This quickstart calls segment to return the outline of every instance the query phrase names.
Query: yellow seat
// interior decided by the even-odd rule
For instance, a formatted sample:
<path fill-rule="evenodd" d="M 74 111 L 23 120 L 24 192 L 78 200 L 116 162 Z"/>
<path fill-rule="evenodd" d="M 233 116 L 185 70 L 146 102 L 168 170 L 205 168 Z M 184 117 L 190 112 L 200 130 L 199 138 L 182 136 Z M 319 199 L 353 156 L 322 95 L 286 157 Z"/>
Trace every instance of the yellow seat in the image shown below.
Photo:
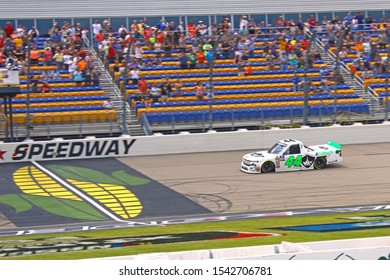
<path fill-rule="evenodd" d="M 65 123 L 71 123 L 71 112 L 63 112 L 62 115 L 62 122 Z"/>

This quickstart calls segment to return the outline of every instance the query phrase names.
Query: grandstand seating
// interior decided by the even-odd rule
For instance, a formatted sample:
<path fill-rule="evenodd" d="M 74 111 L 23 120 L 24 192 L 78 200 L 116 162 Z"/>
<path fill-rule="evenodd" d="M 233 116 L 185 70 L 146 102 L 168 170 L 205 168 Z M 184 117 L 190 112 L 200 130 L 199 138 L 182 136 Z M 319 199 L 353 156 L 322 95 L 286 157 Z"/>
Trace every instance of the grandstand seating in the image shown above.
<path fill-rule="evenodd" d="M 294 92 L 293 88 L 297 77 L 302 80 L 304 75 L 303 69 L 282 71 L 278 62 L 274 62 L 274 69 L 270 71 L 263 49 L 265 41 L 278 45 L 277 39 L 270 36 L 266 38 L 256 37 L 254 56 L 248 59 L 253 73 L 249 76 L 237 76 L 237 65 L 233 59 L 216 58 L 213 70 L 213 106 L 214 110 L 213 119 L 222 121 L 233 117 L 238 119 L 268 117 L 272 118 L 302 115 L 303 97 L 302 89 Z M 181 97 L 170 97 L 168 104 L 154 103 L 150 109 L 141 104 L 134 105 L 134 98 L 137 91 L 137 85 L 125 85 L 123 79 L 119 73 L 114 73 L 114 79 L 121 88 L 125 86 L 127 97 L 140 120 L 143 113 L 152 123 L 170 122 L 172 115 L 174 120 L 193 121 L 204 120 L 209 116 L 205 113 L 209 108 L 209 101 L 196 101 L 194 87 L 197 82 L 209 83 L 210 68 L 181 69 L 179 63 L 179 49 L 173 49 L 170 57 L 160 57 L 161 65 L 155 66 L 140 66 L 141 73 L 149 84 L 154 83 L 160 84 L 162 78 L 170 78 L 171 83 L 180 78 L 183 87 Z M 37 93 L 31 94 L 30 111 L 35 117 L 31 120 L 35 123 L 65 123 L 116 120 L 115 111 L 103 109 L 102 103 L 105 99 L 105 94 L 101 87 L 91 86 L 78 86 L 65 70 L 61 70 L 58 78 L 45 80 L 50 84 L 51 93 Z M 368 113 L 368 108 L 363 99 L 356 95 L 353 89 L 345 84 L 338 84 L 337 89 L 337 109 L 361 113 Z M 320 94 L 309 93 L 309 115 L 331 114 L 335 111 L 330 108 L 334 101 L 334 89 L 331 82 L 327 91 Z M 13 102 L 13 110 L 18 123 L 23 123 L 23 116 L 26 112 L 26 76 L 21 76 L 21 93 Z M 318 60 L 307 72 L 307 76 L 311 81 L 311 86 L 319 86 L 322 80 L 320 68 L 329 66 Z M 57 67 L 52 62 L 47 65 L 40 60 L 37 65 L 31 67 L 33 75 L 41 75 L 43 70 L 53 70 Z M 142 44 L 144 51 L 143 57 L 147 59 L 155 56 L 154 51 Z M 37 38 L 34 47 L 42 52 L 45 38 Z M 356 54 L 352 52 L 344 61 L 349 64 Z M 187 42 L 187 49 L 191 48 L 190 42 Z M 113 71 L 112 63 L 108 70 Z M 301 37 L 296 40 L 304 39 Z"/>
<path fill-rule="evenodd" d="M 375 62 L 371 60 L 369 64 L 371 68 L 367 70 L 369 77 L 362 76 L 364 71 L 360 70 L 356 71 L 356 75 L 362 79 L 364 84 L 364 87 L 367 91 L 369 87 L 372 89 L 372 93 L 381 100 L 383 99 L 386 85 L 385 84 L 385 80 L 386 74 L 379 74 L 374 72 L 375 66 Z M 358 58 L 356 49 L 355 42 L 352 42 L 350 50 L 347 57 L 340 60 L 345 63 L 348 67 L 352 67 L 353 62 Z M 379 30 L 372 30 L 368 27 L 366 27 L 366 32 L 368 32 L 367 38 L 374 43 L 378 41 L 378 34 Z M 376 52 L 382 59 L 388 56 L 388 46 L 385 48 L 376 48 Z M 337 47 L 331 47 L 328 49 L 336 55 Z M 362 65 L 362 61 L 360 61 L 359 64 Z"/>
<path fill-rule="evenodd" d="M 214 109 L 212 115 L 214 121 L 220 121 L 243 120 L 271 118 L 271 119 L 282 118 L 301 117 L 303 114 L 303 106 L 293 106 L 289 107 L 277 107 L 273 108 L 269 107 L 261 108 L 225 109 Z M 195 110 L 186 112 L 179 111 L 152 113 L 147 113 L 146 116 L 151 125 L 161 124 L 165 124 L 173 122 L 179 123 L 182 122 L 202 122 L 210 120 L 210 112 L 203 110 Z M 363 104 L 353 104 L 337 105 L 337 111 L 346 111 L 361 114 L 368 114 L 369 110 L 368 104 L 361 103 Z M 309 116 L 328 115 L 334 113 L 334 105 L 316 105 L 309 107 Z"/>
<path fill-rule="evenodd" d="M 103 107 L 103 103 L 107 98 L 104 91 L 100 86 L 86 86 L 83 82 L 82 86 L 78 86 L 70 76 L 68 70 L 60 70 L 57 77 L 43 80 L 48 83 L 50 87 L 50 93 L 45 93 L 39 92 L 30 94 L 30 104 L 29 109 L 32 116 L 31 125 L 61 124 L 99 122 L 116 122 L 116 112 L 112 109 L 107 109 Z M 27 105 L 27 75 L 20 75 L 20 93 L 12 101 L 13 118 L 15 123 L 19 125 L 24 125 L 26 121 Z M 44 63 L 41 57 L 36 65 L 32 65 L 30 74 L 40 78 L 44 70 L 56 70 L 55 62 Z M 43 51 L 43 44 L 46 38 L 35 38 L 33 45 L 41 54 Z M 4 101 L 0 100 L 0 107 Z"/>
<path fill-rule="evenodd" d="M 276 38 L 269 36 L 265 38 L 256 38 L 254 56 L 248 60 L 252 68 L 252 76 L 237 76 L 237 66 L 232 59 L 216 58 L 213 72 L 213 88 L 214 92 L 213 109 L 218 110 L 229 110 L 233 112 L 246 108 L 263 110 L 263 107 L 277 107 L 286 106 L 286 111 L 292 106 L 301 106 L 303 102 L 303 91 L 294 92 L 292 89 L 297 75 L 301 80 L 303 76 L 303 70 L 298 70 L 296 74 L 292 70 L 281 71 L 278 61 L 274 63 L 274 70 L 269 70 L 267 61 L 265 57 L 263 47 L 266 40 L 272 44 L 278 44 Z M 180 69 L 178 57 L 179 51 L 174 49 L 170 57 L 160 57 L 161 65 L 157 66 L 141 66 L 141 75 L 145 77 L 149 85 L 153 83 L 159 84 L 162 78 L 169 78 L 173 84 L 177 78 L 181 80 L 182 86 L 182 92 L 180 97 L 170 97 L 168 104 L 154 103 L 150 109 L 141 104 L 134 105 L 135 94 L 138 90 L 136 85 L 126 85 L 127 96 L 139 119 L 143 113 L 154 118 L 159 114 L 165 119 L 165 114 L 171 115 L 176 114 L 181 119 L 205 119 L 198 117 L 187 117 L 200 110 L 208 111 L 209 101 L 196 101 L 193 87 L 198 82 L 209 83 L 209 68 Z M 368 113 L 368 108 L 363 99 L 354 94 L 354 90 L 344 84 L 337 86 L 337 101 L 339 105 L 338 110 L 350 108 L 351 112 Z M 309 105 L 311 106 L 309 114 L 319 112 L 326 114 L 335 112 L 332 110 L 316 110 L 314 106 L 322 106 L 326 108 L 334 99 L 332 86 L 330 86 L 328 94 L 322 94 L 315 96 L 310 92 Z M 317 61 L 308 71 L 307 75 L 310 79 L 313 87 L 319 85 L 322 80 L 320 70 L 323 66 L 329 67 L 321 61 Z M 120 87 L 124 86 L 123 80 L 119 73 L 114 73 L 114 78 Z M 144 48 L 144 58 L 154 57 L 154 51 Z M 344 60 L 348 63 L 357 55 L 352 51 L 349 57 Z M 272 116 L 278 117 L 278 111 L 281 117 L 286 115 L 279 110 L 273 111 Z M 187 51 L 192 46 L 187 41 Z M 109 68 L 111 73 L 114 65 L 110 65 Z M 335 51 L 337 47 L 331 47 L 331 51 Z M 380 55 L 385 55 L 384 51 L 380 50 Z M 230 113 L 231 117 L 238 113 Z M 345 108 L 343 104 L 351 105 Z"/>
<path fill-rule="evenodd" d="M 239 112 L 243 107 L 252 109 L 268 107 L 275 107 L 286 106 L 285 111 L 289 110 L 288 106 L 303 106 L 303 92 L 293 92 L 295 75 L 303 79 L 303 70 L 299 69 L 295 74 L 293 70 L 281 71 L 277 62 L 274 70 L 268 70 L 267 66 L 263 65 L 258 66 L 249 59 L 253 71 L 251 76 L 237 76 L 237 70 L 233 60 L 216 60 L 213 78 L 214 98 L 213 105 L 215 110 L 228 110 L 232 112 Z M 127 85 L 126 89 L 129 99 L 139 118 L 145 113 L 155 119 L 159 117 L 166 119 L 166 112 L 174 112 L 179 119 L 193 120 L 206 119 L 193 111 L 208 110 L 208 101 L 196 101 L 195 95 L 193 91 L 195 84 L 199 81 L 207 83 L 209 79 L 209 70 L 200 68 L 194 69 L 177 70 L 178 66 L 170 66 L 142 67 L 141 74 L 147 79 L 148 83 L 159 83 L 162 78 L 168 77 L 173 82 L 180 77 L 182 85 L 182 92 L 180 97 L 171 97 L 168 104 L 154 103 L 150 109 L 141 104 L 134 106 L 134 101 L 137 85 Z M 338 85 L 338 97 L 339 103 L 359 104 L 363 102 L 348 85 Z M 308 70 L 307 76 L 312 80 L 312 85 L 320 85 L 320 69 L 324 65 L 321 61 Z M 310 97 L 310 102 L 316 101 L 324 105 L 334 98 L 331 94 L 322 94 Z M 273 117 L 277 117 L 279 112 L 281 117 L 286 115 L 284 110 L 271 110 Z M 322 110 L 321 113 L 333 112 L 333 110 Z M 116 76 L 117 80 L 123 83 L 121 77 Z M 217 113 L 216 119 L 224 120 Z M 237 113 L 231 113 L 230 116 L 238 116 Z M 259 117 L 251 112 L 250 116 Z M 260 58 L 253 58 L 259 63 Z M 356 110 L 363 113 L 367 110 Z M 268 118 L 268 113 L 262 115 Z M 329 92 L 333 92 L 332 85 Z M 161 121 L 152 121 L 156 124 Z M 245 109 L 242 113 L 247 114 Z M 160 116 L 158 112 L 163 112 Z"/>

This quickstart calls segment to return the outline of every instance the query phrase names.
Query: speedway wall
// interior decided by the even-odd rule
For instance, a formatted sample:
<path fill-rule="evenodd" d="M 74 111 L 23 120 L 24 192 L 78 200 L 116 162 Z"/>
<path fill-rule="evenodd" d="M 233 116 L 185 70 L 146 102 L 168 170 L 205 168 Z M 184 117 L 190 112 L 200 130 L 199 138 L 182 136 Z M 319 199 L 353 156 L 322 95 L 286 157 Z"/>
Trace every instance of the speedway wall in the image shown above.
<path fill-rule="evenodd" d="M 253 246 L 237 248 L 185 251 L 181 252 L 155 253 L 126 256 L 101 258 L 108 260 L 200 260 L 217 259 L 240 260 L 335 260 L 388 260 L 390 256 L 390 237 L 377 237 L 375 238 L 365 238 L 344 240 L 326 241 L 298 243 L 283 242 L 280 244 L 260 246 Z"/>
<path fill-rule="evenodd" d="M 297 139 L 308 145 L 324 144 L 329 140 L 342 144 L 360 144 L 390 142 L 390 123 L 382 123 L 384 124 L 368 125 L 357 124 L 350 126 L 337 126 L 314 128 L 307 127 L 296 129 L 277 129 L 254 131 L 212 132 L 197 134 L 159 135 L 135 137 L 127 136 L 99 139 L 92 137 L 74 140 L 66 140 L 58 138 L 51 141 L 30 141 L 10 143 L 0 143 L 0 163 L 47 160 L 54 160 L 113 157 L 136 156 L 192 153 L 243 150 L 256 150 L 270 147 L 279 139 Z"/>

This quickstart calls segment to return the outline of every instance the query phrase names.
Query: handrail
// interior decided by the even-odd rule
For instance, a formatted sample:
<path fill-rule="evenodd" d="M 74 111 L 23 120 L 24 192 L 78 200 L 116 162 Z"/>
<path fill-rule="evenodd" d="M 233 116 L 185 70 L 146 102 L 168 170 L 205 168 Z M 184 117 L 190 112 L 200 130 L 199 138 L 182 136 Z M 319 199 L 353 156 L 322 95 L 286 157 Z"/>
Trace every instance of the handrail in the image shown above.
<path fill-rule="evenodd" d="M 141 125 L 146 135 L 148 136 L 153 134 L 150 124 L 145 114 L 142 114 L 140 121 L 141 119 Z"/>
<path fill-rule="evenodd" d="M 0 135 L 3 134 L 5 138 L 8 134 L 8 128 L 7 123 L 8 125 L 8 119 L 6 115 L 4 113 L 0 112 Z"/>
<path fill-rule="evenodd" d="M 113 80 L 108 70 L 104 65 L 102 61 L 98 56 L 94 48 L 90 47 L 89 48 L 89 50 L 97 62 L 99 66 L 99 70 L 104 76 L 105 82 L 108 82 L 108 85 L 110 89 L 110 93 L 114 94 L 113 102 L 112 102 L 115 108 L 122 108 L 123 106 L 123 102 L 125 102 L 125 109 L 126 113 L 129 117 L 130 119 L 130 107 L 128 103 L 124 101 L 122 97 L 122 93 L 115 82 Z M 88 38 L 84 38 L 84 40 L 87 46 L 90 46 L 90 44 Z M 123 112 L 118 109 L 117 112 L 119 112 L 123 114 Z M 123 119 L 121 118 L 121 119 L 123 123 Z"/>
<path fill-rule="evenodd" d="M 339 60 L 339 68 L 341 65 L 341 69 L 344 73 L 349 74 L 350 74 L 350 70 L 348 66 L 341 60 Z M 355 75 L 353 79 L 357 84 L 363 88 L 364 88 L 364 83 L 362 79 L 357 75 Z M 369 87 L 370 88 L 366 91 L 371 95 L 371 97 L 377 101 L 378 101 L 378 98 L 375 93 L 373 89 Z M 319 46 L 325 53 L 325 49 L 321 40 L 317 37 L 316 40 L 318 48 Z M 335 53 L 329 50 L 327 53 L 328 57 L 329 55 L 331 59 L 335 60 L 337 57 Z"/>

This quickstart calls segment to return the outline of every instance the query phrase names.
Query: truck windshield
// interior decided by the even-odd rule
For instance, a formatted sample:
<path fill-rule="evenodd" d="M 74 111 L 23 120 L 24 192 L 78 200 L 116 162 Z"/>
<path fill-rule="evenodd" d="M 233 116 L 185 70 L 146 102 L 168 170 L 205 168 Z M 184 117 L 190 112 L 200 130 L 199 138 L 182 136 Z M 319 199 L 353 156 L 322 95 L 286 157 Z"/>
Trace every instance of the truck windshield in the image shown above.
<path fill-rule="evenodd" d="M 287 146 L 285 145 L 280 143 L 276 143 L 275 145 L 268 150 L 268 153 L 273 154 L 277 154 L 281 153 L 281 151 Z"/>

